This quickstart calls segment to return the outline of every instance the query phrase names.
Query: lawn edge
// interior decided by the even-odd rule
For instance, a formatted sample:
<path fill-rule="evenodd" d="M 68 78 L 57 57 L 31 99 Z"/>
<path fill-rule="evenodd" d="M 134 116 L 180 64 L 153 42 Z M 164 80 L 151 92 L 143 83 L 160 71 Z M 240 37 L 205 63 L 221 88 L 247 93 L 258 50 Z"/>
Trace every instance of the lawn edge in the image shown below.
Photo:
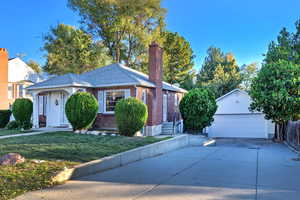
<path fill-rule="evenodd" d="M 79 178 L 85 176 L 97 173 L 111 169 L 123 166 L 128 164 L 134 162 L 148 158 L 153 157 L 181 148 L 185 147 L 189 145 L 189 135 L 181 135 L 176 137 L 158 142 L 123 152 L 95 160 L 77 165 L 72 168 L 63 170 L 59 172 L 54 176 L 52 180 L 59 183 L 62 183 L 68 180 L 73 179 Z"/>

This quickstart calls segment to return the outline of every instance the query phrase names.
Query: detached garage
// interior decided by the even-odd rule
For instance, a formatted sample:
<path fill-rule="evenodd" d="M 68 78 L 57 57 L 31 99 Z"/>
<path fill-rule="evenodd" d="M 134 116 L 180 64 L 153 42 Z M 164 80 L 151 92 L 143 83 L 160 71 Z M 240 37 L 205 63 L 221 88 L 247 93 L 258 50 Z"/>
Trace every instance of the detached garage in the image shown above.
<path fill-rule="evenodd" d="M 217 99 L 218 108 L 214 117 L 214 121 L 211 126 L 207 130 L 209 137 L 232 138 L 269 138 L 273 136 L 274 132 L 274 124 L 269 121 L 264 119 L 264 115 L 259 112 L 251 112 L 249 109 L 251 101 L 250 96 L 246 92 L 239 89 L 236 89 Z"/>

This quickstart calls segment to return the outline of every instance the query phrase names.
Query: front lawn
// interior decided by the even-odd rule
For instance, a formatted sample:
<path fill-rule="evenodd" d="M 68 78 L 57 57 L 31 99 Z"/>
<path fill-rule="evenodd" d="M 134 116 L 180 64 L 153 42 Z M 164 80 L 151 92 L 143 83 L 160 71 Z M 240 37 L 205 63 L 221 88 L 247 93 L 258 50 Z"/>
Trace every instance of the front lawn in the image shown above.
<path fill-rule="evenodd" d="M 0 166 L 0 200 L 4 200 L 16 197 L 16 196 L 31 190 L 36 190 L 52 186 L 56 184 L 51 181 L 51 177 L 57 172 L 66 167 L 70 167 L 82 162 L 86 162 L 129 150 L 138 147 L 157 142 L 167 138 L 160 139 L 152 137 L 135 137 L 113 136 L 105 136 L 83 135 L 77 134 L 70 132 L 55 132 L 53 133 L 47 133 L 39 135 L 0 139 L 0 156 L 9 153 L 18 153 L 28 159 L 25 163 L 14 166 Z M 38 164 L 31 161 L 31 159 L 47 160 L 46 161 Z"/>

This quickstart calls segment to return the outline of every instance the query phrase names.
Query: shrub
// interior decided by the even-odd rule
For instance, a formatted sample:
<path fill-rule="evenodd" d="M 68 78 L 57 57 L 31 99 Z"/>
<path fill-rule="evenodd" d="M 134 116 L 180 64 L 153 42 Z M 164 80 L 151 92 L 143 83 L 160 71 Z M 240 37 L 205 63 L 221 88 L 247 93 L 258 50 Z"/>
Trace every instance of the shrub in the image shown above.
<path fill-rule="evenodd" d="M 10 120 L 11 112 L 10 110 L 0 110 L 0 128 L 5 128 L 9 121 Z"/>
<path fill-rule="evenodd" d="M 116 121 L 120 134 L 126 136 L 133 136 L 135 133 L 143 128 L 147 120 L 148 116 L 147 106 L 142 102 L 135 98 L 131 97 L 129 98 L 120 100 L 117 104 L 115 110 Z"/>
<path fill-rule="evenodd" d="M 29 121 L 27 121 L 20 125 L 20 128 L 23 128 L 24 130 L 28 130 L 32 128 L 33 124 Z"/>
<path fill-rule="evenodd" d="M 73 130 L 78 130 L 87 129 L 91 126 L 95 119 L 98 111 L 98 103 L 96 99 L 92 94 L 85 92 L 78 92 L 74 94 L 67 100 L 65 108 L 66 115 L 73 128 Z"/>
<path fill-rule="evenodd" d="M 17 122 L 21 125 L 22 125 L 31 121 L 31 118 L 33 110 L 33 104 L 31 100 L 26 98 L 18 98 L 20 99 L 16 99 L 14 103 L 13 102 L 12 111 L 13 115 Z"/>
<path fill-rule="evenodd" d="M 194 89 L 189 92 L 183 98 L 180 103 L 179 108 L 180 106 L 180 111 L 184 121 L 184 128 L 186 131 L 193 132 L 197 132 L 201 131 L 206 127 L 212 124 L 210 123 L 213 122 L 213 117 L 217 109 L 217 106 L 214 95 L 209 90 L 201 88 L 202 89 Z"/>
<path fill-rule="evenodd" d="M 20 129 L 18 128 L 20 128 L 20 124 L 16 121 L 14 120 L 15 121 L 11 121 L 7 124 L 6 128 L 10 130 Z"/>

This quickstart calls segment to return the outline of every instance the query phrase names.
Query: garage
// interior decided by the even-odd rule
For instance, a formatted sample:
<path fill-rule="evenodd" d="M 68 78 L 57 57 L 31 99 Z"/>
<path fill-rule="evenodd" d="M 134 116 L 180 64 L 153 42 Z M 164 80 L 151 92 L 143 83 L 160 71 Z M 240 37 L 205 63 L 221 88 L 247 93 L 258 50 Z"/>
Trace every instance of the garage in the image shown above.
<path fill-rule="evenodd" d="M 269 138 L 273 136 L 274 132 L 274 124 L 269 121 L 264 119 L 264 115 L 259 112 L 251 112 L 249 109 L 251 101 L 250 96 L 246 92 L 239 89 L 236 89 L 217 99 L 218 108 L 214 117 L 214 121 L 210 127 L 209 126 L 207 130 L 209 137 L 222 138 Z"/>

